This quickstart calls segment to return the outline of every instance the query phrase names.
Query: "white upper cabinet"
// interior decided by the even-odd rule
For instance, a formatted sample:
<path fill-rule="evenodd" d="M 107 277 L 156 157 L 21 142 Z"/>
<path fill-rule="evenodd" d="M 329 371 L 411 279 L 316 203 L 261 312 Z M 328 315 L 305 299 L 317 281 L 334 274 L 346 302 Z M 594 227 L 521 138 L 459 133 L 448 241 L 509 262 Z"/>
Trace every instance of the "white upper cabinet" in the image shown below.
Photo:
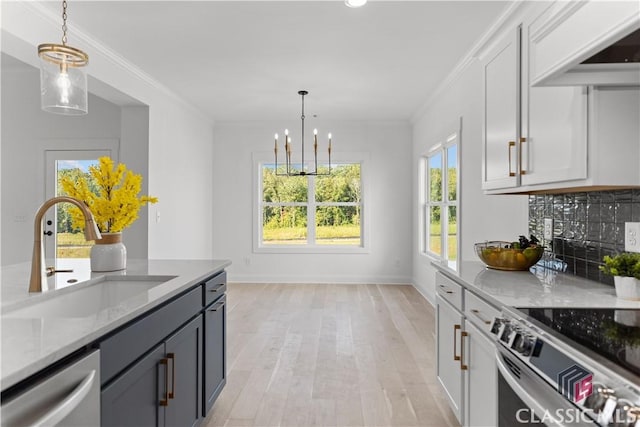
<path fill-rule="evenodd" d="M 520 182 L 517 170 L 517 160 L 518 150 L 516 142 L 520 135 L 520 50 L 520 26 L 504 35 L 487 54 L 482 63 L 483 71 L 484 118 L 483 123 L 483 172 L 482 188 L 486 190 L 492 189 L 511 188 L 518 186 Z"/>
<path fill-rule="evenodd" d="M 640 1 L 617 1 L 581 0 L 579 1 L 556 1 L 549 10 L 543 21 L 530 36 L 531 42 L 531 84 L 536 85 L 640 85 L 640 62 L 633 63 L 627 58 L 616 59 L 605 63 L 583 63 L 588 59 L 634 32 L 640 29 Z"/>
<path fill-rule="evenodd" d="M 537 19 L 527 19 L 515 28 L 503 35 L 483 58 L 484 83 L 483 174 L 483 189 L 495 192 L 518 192 L 525 191 L 522 187 L 587 178 L 587 89 L 568 87 L 532 87 L 530 83 L 529 37 L 532 27 L 537 25 L 546 4 L 537 4 L 530 14 Z"/>
<path fill-rule="evenodd" d="M 522 130 L 520 163 L 521 185 L 526 186 L 587 178 L 587 88 L 579 87 L 533 87 L 531 79 L 532 74 L 530 57 L 531 49 L 530 34 L 545 21 L 546 12 L 539 14 L 544 9 L 539 7 L 532 12 L 536 18 L 524 21 L 522 31 L 522 83 L 521 87 L 522 105 L 521 126 Z"/>
<path fill-rule="evenodd" d="M 558 8 L 567 9 L 564 2 L 550 4 L 533 2 L 523 15 L 519 23 L 497 37 L 489 49 L 482 57 L 484 104 L 483 131 L 482 189 L 492 194 L 564 190 L 576 191 L 621 187 L 640 186 L 640 174 L 637 165 L 640 161 L 640 88 L 632 86 L 534 86 L 535 64 L 532 58 L 536 49 L 534 35 L 542 34 L 550 19 L 558 14 Z"/>

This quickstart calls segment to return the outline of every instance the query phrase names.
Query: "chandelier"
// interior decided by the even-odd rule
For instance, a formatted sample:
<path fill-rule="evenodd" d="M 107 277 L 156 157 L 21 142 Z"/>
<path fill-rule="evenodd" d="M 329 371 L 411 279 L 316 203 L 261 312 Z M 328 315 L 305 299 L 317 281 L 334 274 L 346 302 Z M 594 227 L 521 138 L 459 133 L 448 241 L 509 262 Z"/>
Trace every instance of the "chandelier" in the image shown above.
<path fill-rule="evenodd" d="M 82 115 L 88 113 L 87 86 L 87 78 L 84 66 L 88 64 L 88 55 L 81 50 L 67 45 L 67 0 L 62 1 L 63 10 L 62 17 L 63 21 L 62 28 L 62 44 L 47 43 L 38 45 L 38 54 L 40 58 L 41 70 L 40 74 L 41 86 L 41 106 L 44 111 L 66 115 Z"/>
<path fill-rule="evenodd" d="M 306 176 L 310 175 L 314 176 L 327 175 L 331 175 L 331 153 L 332 149 L 331 138 L 331 133 L 328 134 L 328 170 L 325 172 L 318 172 L 318 144 L 317 129 L 314 129 L 314 171 L 308 171 L 305 161 L 304 142 L 304 136 L 305 132 L 304 123 L 305 118 L 304 111 L 304 96 L 309 94 L 307 90 L 301 90 L 297 93 L 301 95 L 302 103 L 301 126 L 301 166 L 299 171 L 294 168 L 291 161 L 292 153 L 292 138 L 289 137 L 288 129 L 285 129 L 285 143 L 284 147 L 285 153 L 285 160 L 286 168 L 284 172 L 279 172 L 278 167 L 278 133 L 275 134 L 275 143 L 274 147 L 275 163 L 275 167 L 276 175 L 281 176 Z"/>

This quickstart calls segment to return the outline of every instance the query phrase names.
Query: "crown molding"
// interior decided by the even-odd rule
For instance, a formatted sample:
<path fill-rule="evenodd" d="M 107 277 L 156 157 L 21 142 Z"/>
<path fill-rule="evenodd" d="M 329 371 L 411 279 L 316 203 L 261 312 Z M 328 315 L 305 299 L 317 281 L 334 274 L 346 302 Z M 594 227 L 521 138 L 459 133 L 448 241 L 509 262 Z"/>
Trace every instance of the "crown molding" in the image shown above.
<path fill-rule="evenodd" d="M 68 26 L 73 36 L 74 44 L 91 53 L 90 57 L 96 55 L 100 55 L 103 60 L 111 64 L 134 79 L 142 83 L 181 105 L 207 122 L 214 124 L 214 120 L 201 110 L 161 83 L 122 56 L 86 31 L 79 27 L 70 23 Z M 59 24 L 60 16 L 40 2 L 22 0 L 17 2 L 29 16 L 35 15 L 46 23 L 57 29 Z M 133 98 L 137 98 L 135 95 L 124 93 Z M 91 75 L 90 67 L 87 72 Z M 99 79 L 95 75 L 91 77 Z M 121 89 L 114 87 L 117 91 Z"/>
<path fill-rule="evenodd" d="M 436 88 L 426 101 L 411 117 L 410 124 L 415 124 L 445 91 L 453 85 L 464 73 L 482 54 L 490 44 L 495 35 L 503 31 L 505 26 L 519 13 L 527 2 L 524 0 L 514 0 L 509 5 L 485 32 L 477 42 L 456 65 L 443 81 Z"/>

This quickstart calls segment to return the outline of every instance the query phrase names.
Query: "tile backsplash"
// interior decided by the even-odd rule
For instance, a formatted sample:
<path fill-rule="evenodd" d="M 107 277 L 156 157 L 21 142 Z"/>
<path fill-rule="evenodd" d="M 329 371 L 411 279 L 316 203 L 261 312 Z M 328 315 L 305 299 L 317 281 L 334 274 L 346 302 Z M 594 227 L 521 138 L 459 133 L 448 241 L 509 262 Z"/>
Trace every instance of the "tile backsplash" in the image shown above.
<path fill-rule="evenodd" d="M 603 264 L 602 260 L 604 256 L 624 251 L 624 236 L 625 222 L 640 222 L 640 189 L 591 192 L 585 192 L 550 195 L 529 195 L 529 232 L 539 238 L 548 249 L 554 253 L 556 258 L 567 263 L 566 272 L 607 284 L 613 285 L 613 278 L 601 273 L 598 267 Z M 543 240 L 545 218 L 554 218 L 554 237 L 552 241 Z"/>

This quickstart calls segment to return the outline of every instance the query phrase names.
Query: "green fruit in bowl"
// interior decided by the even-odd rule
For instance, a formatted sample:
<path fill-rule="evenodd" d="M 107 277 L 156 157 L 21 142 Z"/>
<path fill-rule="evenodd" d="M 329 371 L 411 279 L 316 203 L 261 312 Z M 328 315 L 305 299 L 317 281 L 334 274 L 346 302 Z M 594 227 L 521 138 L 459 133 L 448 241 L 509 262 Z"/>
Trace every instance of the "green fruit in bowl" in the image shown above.
<path fill-rule="evenodd" d="M 529 247 L 523 250 L 523 254 L 526 258 L 529 261 L 533 261 L 538 259 L 541 253 L 542 249 L 541 247 L 536 246 L 534 247 Z"/>

